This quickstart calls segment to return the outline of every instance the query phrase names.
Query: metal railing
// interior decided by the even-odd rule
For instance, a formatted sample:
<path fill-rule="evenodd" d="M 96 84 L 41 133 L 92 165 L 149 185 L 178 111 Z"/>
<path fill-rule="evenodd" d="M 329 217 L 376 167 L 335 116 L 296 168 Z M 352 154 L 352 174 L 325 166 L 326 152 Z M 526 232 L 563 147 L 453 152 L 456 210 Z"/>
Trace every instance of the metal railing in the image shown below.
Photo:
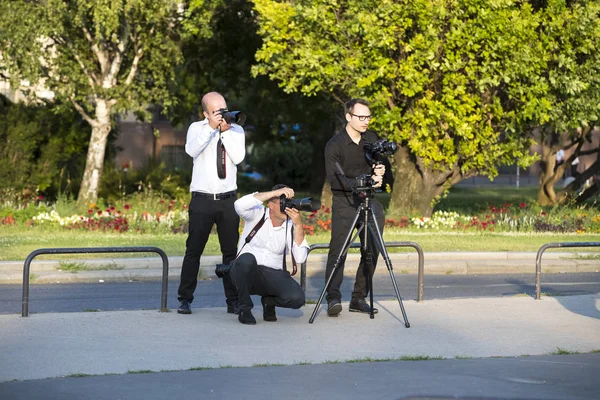
<path fill-rule="evenodd" d="M 417 301 L 420 302 L 423 298 L 423 286 L 424 264 L 423 250 L 416 242 L 385 242 L 385 247 L 412 247 L 418 252 L 418 294 Z M 300 281 L 302 289 L 306 292 L 306 261 L 301 264 L 301 270 Z M 308 254 L 313 250 L 318 249 L 328 249 L 330 244 L 314 244 L 309 247 Z M 352 243 L 350 248 L 360 248 L 360 243 Z"/>
<path fill-rule="evenodd" d="M 22 317 L 27 317 L 29 314 L 28 304 L 29 306 L 29 297 L 30 265 L 32 261 L 36 256 L 46 254 L 70 254 L 93 253 L 133 253 L 151 252 L 159 254 L 161 256 L 163 264 L 161 301 L 161 312 L 167 312 L 168 271 L 169 270 L 168 259 L 165 253 L 162 249 L 155 247 L 99 247 L 97 248 L 50 248 L 38 249 L 30 253 L 27 257 L 24 264 L 23 275 L 22 315 Z"/>
<path fill-rule="evenodd" d="M 541 265 L 542 253 L 549 248 L 567 248 L 594 247 L 600 247 L 600 242 L 559 242 L 555 243 L 551 243 L 545 244 L 539 248 L 536 257 L 536 295 L 535 299 L 538 300 L 541 298 Z"/>

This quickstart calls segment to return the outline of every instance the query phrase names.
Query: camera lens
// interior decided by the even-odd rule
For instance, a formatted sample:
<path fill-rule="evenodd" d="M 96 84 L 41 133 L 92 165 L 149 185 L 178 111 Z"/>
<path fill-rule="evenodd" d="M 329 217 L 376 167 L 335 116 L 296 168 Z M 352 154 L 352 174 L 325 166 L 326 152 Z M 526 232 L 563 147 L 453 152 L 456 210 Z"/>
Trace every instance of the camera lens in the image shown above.
<path fill-rule="evenodd" d="M 224 112 L 223 115 L 224 120 L 229 124 L 234 123 L 239 124 L 237 125 L 242 125 L 245 123 L 246 117 L 241 111 L 234 111 L 230 112 Z"/>
<path fill-rule="evenodd" d="M 310 197 L 306 198 L 305 198 L 298 200 L 294 200 L 293 203 L 293 207 L 301 211 L 310 212 L 318 211 L 321 207 L 321 202 L 318 200 L 314 200 Z"/>
<path fill-rule="evenodd" d="M 301 199 L 288 199 L 283 194 L 280 198 L 280 211 L 284 213 L 286 208 L 292 208 L 296 209 L 300 211 L 311 212 L 318 211 L 321 207 L 321 203 L 319 200 L 315 200 L 310 197 L 305 198 Z"/>

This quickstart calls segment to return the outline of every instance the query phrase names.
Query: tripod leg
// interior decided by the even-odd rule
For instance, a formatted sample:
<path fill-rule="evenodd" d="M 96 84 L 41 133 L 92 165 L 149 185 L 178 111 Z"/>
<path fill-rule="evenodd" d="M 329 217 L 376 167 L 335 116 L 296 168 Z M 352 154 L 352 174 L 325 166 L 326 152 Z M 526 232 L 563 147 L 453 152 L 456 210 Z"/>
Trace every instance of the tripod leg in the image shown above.
<path fill-rule="evenodd" d="M 370 319 L 374 319 L 373 290 L 373 281 L 372 279 L 374 271 L 374 264 L 372 251 L 368 245 L 369 229 L 364 229 L 364 236 L 362 242 L 362 248 L 364 259 L 363 270 L 365 278 L 366 287 L 369 293 L 370 305 Z M 365 208 L 363 226 L 368 227 L 370 213 L 366 211 L 371 209 Z"/>
<path fill-rule="evenodd" d="M 393 271 L 393 267 L 382 236 L 376 219 L 372 208 L 370 208 L 369 213 L 373 222 L 375 229 L 373 229 L 373 226 L 369 225 L 368 229 L 385 262 L 389 272 L 391 279 L 400 307 L 405 323 L 405 327 L 408 328 L 411 326 L 408 320 L 399 291 L 395 277 Z"/>
<path fill-rule="evenodd" d="M 315 318 L 327 290 L 328 289 L 333 277 L 342 261 L 345 258 L 350 247 L 353 242 L 363 229 L 364 225 L 358 228 L 356 235 L 352 238 L 352 234 L 360 216 L 360 208 L 356 215 L 342 247 L 342 250 L 338 256 L 335 263 L 333 268 L 328 278 L 325 286 L 321 294 L 309 320 L 309 323 L 312 324 Z"/>

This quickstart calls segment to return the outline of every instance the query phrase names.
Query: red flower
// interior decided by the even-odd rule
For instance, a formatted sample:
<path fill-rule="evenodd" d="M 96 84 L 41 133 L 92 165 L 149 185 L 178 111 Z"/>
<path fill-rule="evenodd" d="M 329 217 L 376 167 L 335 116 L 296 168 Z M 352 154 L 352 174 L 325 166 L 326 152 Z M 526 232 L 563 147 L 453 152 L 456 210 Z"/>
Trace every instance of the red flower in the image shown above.
<path fill-rule="evenodd" d="M 526 207 L 526 204 L 524 203 L 520 203 L 520 208 L 522 209 Z"/>
<path fill-rule="evenodd" d="M 546 212 L 542 211 L 541 214 L 542 216 L 546 216 L 547 215 Z"/>
<path fill-rule="evenodd" d="M 132 207 L 128 204 L 125 204 L 124 206 L 125 210 L 128 210 Z"/>
<path fill-rule="evenodd" d="M 88 209 L 88 214 L 92 214 L 93 212 L 93 210 L 92 209 Z"/>
<path fill-rule="evenodd" d="M 41 195 L 39 195 L 38 198 L 39 201 L 43 200 L 45 198 Z"/>

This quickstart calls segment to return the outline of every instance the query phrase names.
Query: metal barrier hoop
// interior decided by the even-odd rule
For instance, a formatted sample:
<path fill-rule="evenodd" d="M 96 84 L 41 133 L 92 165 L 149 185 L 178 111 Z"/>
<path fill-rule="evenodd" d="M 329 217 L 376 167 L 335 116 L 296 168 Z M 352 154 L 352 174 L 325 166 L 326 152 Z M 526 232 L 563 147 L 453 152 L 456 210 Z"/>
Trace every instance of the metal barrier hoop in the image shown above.
<path fill-rule="evenodd" d="M 70 254 L 93 253 L 116 253 L 135 252 L 139 253 L 144 252 L 154 252 L 161 256 L 163 264 L 161 303 L 161 312 L 167 312 L 167 306 L 168 270 L 168 259 L 164 251 L 157 247 L 149 246 L 151 247 L 109 247 L 87 248 L 45 248 L 35 250 L 28 255 L 25 261 L 23 271 L 23 284 L 22 307 L 22 317 L 27 317 L 29 314 L 28 308 L 29 298 L 29 279 L 30 265 L 32 261 L 36 256 L 44 254 Z"/>
<path fill-rule="evenodd" d="M 543 253 L 549 248 L 570 248 L 577 247 L 575 248 L 584 247 L 600 247 L 600 242 L 556 242 L 542 245 L 539 249 L 536 256 L 536 295 L 535 299 L 540 301 L 541 295 L 541 261 Z"/>
<path fill-rule="evenodd" d="M 423 299 L 423 286 L 424 264 L 424 257 L 422 248 L 415 242 L 385 242 L 385 247 L 413 247 L 417 251 L 418 257 L 418 289 L 417 302 L 421 302 Z M 301 264 L 301 273 L 300 280 L 302 289 L 306 292 L 306 261 Z M 328 249 L 330 244 L 314 244 L 309 247 L 308 254 L 313 250 L 318 249 Z M 360 248 L 360 243 L 352 243 L 350 248 Z"/>

